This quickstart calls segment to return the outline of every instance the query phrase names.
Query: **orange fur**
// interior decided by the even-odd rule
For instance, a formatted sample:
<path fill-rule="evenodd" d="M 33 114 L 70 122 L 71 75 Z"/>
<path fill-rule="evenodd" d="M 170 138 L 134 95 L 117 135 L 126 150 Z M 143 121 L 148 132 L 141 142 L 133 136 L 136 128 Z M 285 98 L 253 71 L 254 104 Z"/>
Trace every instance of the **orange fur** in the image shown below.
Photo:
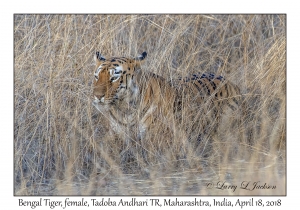
<path fill-rule="evenodd" d="M 147 54 L 144 53 L 136 58 L 114 57 L 106 59 L 96 52 L 96 68 L 93 89 L 93 93 L 95 97 L 93 104 L 99 111 L 109 119 L 112 129 L 117 133 L 125 135 L 125 139 L 136 139 L 136 137 L 142 138 L 150 126 L 157 121 L 163 122 L 168 127 L 175 126 L 175 130 L 189 130 L 180 127 L 179 123 L 182 113 L 184 113 L 191 117 L 192 126 L 188 132 L 195 130 L 205 133 L 212 121 L 219 117 L 222 112 L 222 105 L 227 105 L 232 109 L 238 108 L 239 103 L 238 96 L 240 95 L 239 90 L 236 86 L 229 82 L 225 81 L 223 77 L 210 74 L 197 74 L 183 79 L 173 80 L 172 83 L 162 77 L 146 71 L 141 70 L 141 65 Z"/>

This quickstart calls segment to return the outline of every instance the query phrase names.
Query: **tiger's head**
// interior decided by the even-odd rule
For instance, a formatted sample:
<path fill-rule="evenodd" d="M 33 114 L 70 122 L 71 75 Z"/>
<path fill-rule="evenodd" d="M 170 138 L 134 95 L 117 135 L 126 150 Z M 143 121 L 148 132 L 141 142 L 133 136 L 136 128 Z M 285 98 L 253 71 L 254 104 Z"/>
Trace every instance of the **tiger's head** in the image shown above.
<path fill-rule="evenodd" d="M 124 98 L 128 92 L 130 90 L 134 89 L 135 84 L 133 79 L 137 70 L 141 69 L 141 63 L 146 57 L 148 53 L 144 52 L 135 58 L 117 57 L 112 57 L 107 59 L 98 52 L 97 51 L 94 58 L 96 65 L 96 70 L 94 73 L 93 90 L 93 94 L 95 99 L 93 104 L 111 104 L 116 100 Z"/>

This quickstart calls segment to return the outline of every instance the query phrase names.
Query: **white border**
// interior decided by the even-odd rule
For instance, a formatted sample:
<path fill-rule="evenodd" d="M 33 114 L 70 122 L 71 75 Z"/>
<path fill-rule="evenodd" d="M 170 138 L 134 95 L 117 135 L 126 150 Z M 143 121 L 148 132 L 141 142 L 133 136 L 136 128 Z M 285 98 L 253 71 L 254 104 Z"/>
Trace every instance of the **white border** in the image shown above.
<path fill-rule="evenodd" d="M 1 206 L 5 209 L 14 209 L 18 206 L 17 199 L 21 197 L 13 197 L 13 106 L 13 15 L 15 13 L 128 13 L 202 13 L 237 13 L 287 13 L 287 75 L 288 91 L 287 96 L 288 100 L 287 107 L 287 155 L 288 159 L 287 170 L 287 197 L 280 197 L 284 202 L 283 207 L 299 206 L 297 193 L 299 182 L 296 178 L 299 172 L 299 139 L 297 133 L 298 126 L 299 109 L 300 105 L 298 101 L 299 94 L 297 84 L 299 84 L 299 68 L 298 64 L 299 56 L 299 13 L 296 9 L 296 3 L 284 1 L 259 0 L 245 1 L 236 0 L 232 1 L 217 0 L 213 1 L 192 1 L 188 0 L 184 1 L 140 0 L 89 1 L 78 2 L 74 1 L 61 1 L 56 0 L 43 2 L 30 0 L 24 1 L 17 0 L 3 3 L 1 9 L 1 65 L 2 70 L 1 79 L 1 94 L 2 98 L 1 109 L 1 140 L 2 142 L 0 159 L 2 168 L 1 177 Z"/>
<path fill-rule="evenodd" d="M 74 1 L 67 1 L 55 0 L 42 3 L 36 0 L 29 0 L 25 1 L 18 0 L 3 4 L 7 4 L 10 9 L 5 12 L 22 13 L 76 13 L 76 14 L 80 13 L 84 14 L 89 13 L 123 13 L 127 14 L 138 13 L 181 13 L 189 14 L 194 13 L 198 14 L 203 13 L 207 14 L 214 13 L 227 13 L 229 14 L 234 13 L 238 14 L 243 13 L 286 13 L 288 9 L 295 9 L 296 13 L 296 5 L 288 2 L 284 2 L 277 0 L 260 0 L 244 1 L 236 0 L 224 1 L 220 0 L 208 1 L 187 0 L 183 1 L 161 0 L 124 0 L 104 1 L 94 0 L 78 2 Z"/>

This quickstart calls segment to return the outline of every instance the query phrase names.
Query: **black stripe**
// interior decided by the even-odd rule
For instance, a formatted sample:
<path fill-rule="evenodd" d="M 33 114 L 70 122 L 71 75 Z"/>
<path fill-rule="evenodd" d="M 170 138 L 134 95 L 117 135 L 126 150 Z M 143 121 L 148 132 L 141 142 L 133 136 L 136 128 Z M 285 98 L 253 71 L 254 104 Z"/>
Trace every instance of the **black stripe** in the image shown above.
<path fill-rule="evenodd" d="M 216 90 L 216 88 L 217 88 L 215 83 L 214 82 L 213 80 L 211 83 L 213 87 L 214 90 Z"/>
<path fill-rule="evenodd" d="M 237 108 L 232 105 L 228 103 L 226 104 L 233 110 L 234 110 L 236 109 Z"/>
<path fill-rule="evenodd" d="M 226 92 L 226 96 L 224 97 L 228 97 L 229 95 L 227 82 L 224 86 L 224 88 Z"/>
<path fill-rule="evenodd" d="M 210 91 L 210 89 L 207 85 L 206 88 L 208 92 L 209 96 L 211 94 Z"/>
<path fill-rule="evenodd" d="M 194 82 L 193 83 L 195 87 L 196 85 L 197 90 L 200 92 L 202 92 L 201 88 Z"/>
<path fill-rule="evenodd" d="M 203 83 L 202 86 L 203 90 L 202 88 L 202 94 L 203 92 L 206 96 L 210 96 L 211 94 L 211 92 L 209 88 L 206 84 Z"/>
<path fill-rule="evenodd" d="M 125 62 L 127 62 L 127 60 L 123 58 L 119 58 L 117 59 Z"/>
<path fill-rule="evenodd" d="M 239 101 L 235 98 L 233 98 L 233 101 L 237 104 L 239 104 Z"/>
<path fill-rule="evenodd" d="M 149 110 L 150 106 L 148 103 L 143 109 L 142 112 L 141 116 L 144 116 L 147 111 Z"/>
<path fill-rule="evenodd" d="M 128 82 L 128 77 L 129 75 L 127 73 L 126 78 L 126 88 L 127 90 Z"/>

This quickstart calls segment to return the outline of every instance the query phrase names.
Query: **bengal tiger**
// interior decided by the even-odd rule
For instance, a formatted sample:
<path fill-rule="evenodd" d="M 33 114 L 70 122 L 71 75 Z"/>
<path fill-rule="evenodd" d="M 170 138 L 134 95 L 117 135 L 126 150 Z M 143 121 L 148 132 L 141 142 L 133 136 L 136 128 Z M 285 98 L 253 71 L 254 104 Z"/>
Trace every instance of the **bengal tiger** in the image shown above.
<path fill-rule="evenodd" d="M 141 69 L 141 65 L 147 56 L 146 51 L 134 58 L 122 57 L 116 57 L 106 58 L 96 51 L 95 57 L 96 69 L 94 73 L 93 90 L 94 99 L 93 104 L 99 112 L 100 112 L 109 120 L 110 124 L 111 130 L 124 137 L 128 145 L 137 139 L 142 139 L 149 128 L 158 121 L 163 122 L 166 126 L 173 127 L 178 133 L 189 132 L 196 129 L 200 132 L 207 133 L 212 118 L 217 118 L 222 112 L 221 106 L 226 105 L 233 109 L 237 108 L 239 103 L 238 100 L 239 90 L 237 86 L 224 79 L 222 76 L 211 74 L 194 74 L 183 79 L 179 78 L 175 80 L 168 80 L 160 76 Z M 182 120 L 184 114 L 191 115 L 191 120 L 194 124 L 189 128 L 182 128 Z M 202 119 L 200 115 L 207 116 Z M 181 138 L 186 138 L 186 135 Z"/>

